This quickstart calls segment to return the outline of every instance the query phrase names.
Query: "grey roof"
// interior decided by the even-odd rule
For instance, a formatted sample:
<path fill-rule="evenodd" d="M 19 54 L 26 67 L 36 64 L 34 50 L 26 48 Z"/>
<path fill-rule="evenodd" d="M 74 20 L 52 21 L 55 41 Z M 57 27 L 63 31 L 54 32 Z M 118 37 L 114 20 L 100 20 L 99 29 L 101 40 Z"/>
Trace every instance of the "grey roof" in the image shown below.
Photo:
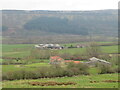
<path fill-rule="evenodd" d="M 91 57 L 93 58 L 88 59 L 93 62 L 96 61 L 102 62 L 105 63 L 109 64 L 111 63 L 105 60 L 99 59 L 95 57 Z"/>

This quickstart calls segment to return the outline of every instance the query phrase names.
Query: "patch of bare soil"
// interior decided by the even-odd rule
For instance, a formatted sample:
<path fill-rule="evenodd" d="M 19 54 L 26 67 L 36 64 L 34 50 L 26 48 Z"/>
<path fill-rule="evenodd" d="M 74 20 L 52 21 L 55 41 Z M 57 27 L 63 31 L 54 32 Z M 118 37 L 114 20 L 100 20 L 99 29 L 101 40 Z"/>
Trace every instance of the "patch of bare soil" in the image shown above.
<path fill-rule="evenodd" d="M 111 83 L 115 83 L 120 82 L 120 80 L 104 80 L 106 81 L 101 81 L 104 82 Z M 99 83 L 99 81 L 90 81 L 90 83 Z"/>
<path fill-rule="evenodd" d="M 115 83 L 120 82 L 120 80 L 106 80 L 102 82 L 112 83 Z"/>
<path fill-rule="evenodd" d="M 58 82 L 50 81 L 48 82 L 31 82 L 27 83 L 33 86 L 49 86 L 62 85 L 76 85 L 78 83 L 72 82 Z"/>
<path fill-rule="evenodd" d="M 99 83 L 99 81 L 90 81 L 90 83 Z"/>

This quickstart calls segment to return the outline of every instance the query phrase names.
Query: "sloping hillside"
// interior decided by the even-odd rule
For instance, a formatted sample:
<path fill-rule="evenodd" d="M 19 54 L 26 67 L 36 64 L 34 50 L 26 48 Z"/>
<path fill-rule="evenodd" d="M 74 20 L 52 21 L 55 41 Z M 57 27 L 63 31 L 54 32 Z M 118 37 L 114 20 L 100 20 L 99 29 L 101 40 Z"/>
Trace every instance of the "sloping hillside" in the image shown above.
<path fill-rule="evenodd" d="M 85 41 L 89 41 L 90 37 L 94 38 L 94 40 L 104 40 L 106 41 L 111 40 L 118 35 L 118 20 L 117 16 L 118 16 L 117 10 L 107 10 L 87 11 L 59 11 L 35 10 L 31 11 L 15 10 L 3 10 L 2 13 L 2 27 L 1 25 L 2 29 L 3 33 L 2 32 L 3 38 L 3 44 L 4 42 L 7 43 L 34 43 L 43 42 L 47 43 L 52 42 L 74 42 Z"/>
<path fill-rule="evenodd" d="M 95 34 L 96 34 L 115 35 L 117 32 L 117 10 L 108 10 L 90 11 L 45 11 L 39 10 L 29 11 L 25 11 L 19 10 L 21 11 L 15 10 L 4 10 L 3 13 L 3 17 L 2 15 L 3 21 L 3 31 L 9 33 L 6 35 L 10 35 L 11 33 L 17 34 L 19 31 L 24 33 L 27 32 L 35 32 L 39 33 L 37 31 L 52 33 L 67 34 L 68 34 L 86 35 L 90 33 Z M 6 29 L 7 27 L 7 31 Z M 35 35 L 37 35 L 36 33 Z M 22 33 L 21 34 L 22 36 Z"/>

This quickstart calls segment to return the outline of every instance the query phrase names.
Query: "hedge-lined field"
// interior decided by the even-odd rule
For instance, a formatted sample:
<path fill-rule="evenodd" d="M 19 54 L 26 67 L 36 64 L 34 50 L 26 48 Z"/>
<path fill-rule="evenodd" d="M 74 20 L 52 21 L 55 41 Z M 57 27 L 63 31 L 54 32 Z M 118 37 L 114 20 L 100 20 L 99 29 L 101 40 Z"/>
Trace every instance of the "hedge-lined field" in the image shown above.
<path fill-rule="evenodd" d="M 85 48 L 70 48 L 68 49 L 64 49 L 59 51 L 62 53 L 69 53 L 73 54 L 78 53 L 84 53 L 85 52 Z M 118 46 L 116 45 L 112 46 L 101 46 L 102 51 L 106 53 L 117 53 L 118 51 Z"/>
<path fill-rule="evenodd" d="M 74 77 L 70 77 L 54 78 L 45 78 L 33 80 L 32 79 L 26 80 L 21 80 L 7 81 L 3 81 L 3 88 L 118 88 L 118 74 L 101 74 L 99 75 L 91 75 L 85 76 L 83 75 Z M 35 82 L 62 82 L 64 83 L 69 82 L 73 82 L 77 84 L 74 85 L 64 85 L 48 86 L 33 86 L 28 83 L 33 83 Z"/>
<path fill-rule="evenodd" d="M 68 56 L 72 56 L 76 55 L 77 58 L 78 56 L 82 57 L 82 54 L 85 55 L 86 48 L 71 48 L 60 50 L 54 50 L 55 52 L 49 54 L 50 50 L 44 50 L 42 51 L 34 49 L 34 44 L 19 44 L 9 45 L 3 44 L 2 50 L 3 56 L 9 58 L 7 59 L 3 59 L 4 65 L 2 65 L 3 75 L 3 88 L 117 88 L 118 86 L 118 71 L 119 73 L 117 60 L 116 57 L 118 56 L 112 56 L 112 58 L 107 58 L 112 64 L 112 66 L 110 66 L 99 64 L 95 67 L 92 67 L 92 68 L 86 65 L 79 64 L 77 65 L 70 64 L 72 65 L 66 64 L 61 67 L 57 67 L 49 64 L 49 58 L 51 54 L 55 54 L 56 56 L 59 52 L 59 56 L 60 54 L 63 59 L 62 54 Z M 118 46 L 116 45 L 112 45 L 114 46 L 101 46 L 101 49 L 103 53 L 118 53 Z M 63 45 L 70 46 L 72 44 L 70 43 L 71 44 L 61 44 Z M 78 60 L 82 61 L 86 60 L 86 58 L 84 59 L 79 58 L 81 59 Z M 14 59 L 13 57 L 17 58 L 21 58 L 20 60 Z M 100 43 L 111 43 L 109 42 L 97 42 Z M 42 53 L 42 59 L 39 57 Z M 78 43 L 72 43 L 74 45 Z M 1 62 L 2 60 L 2 59 L 0 60 Z M 8 81 L 11 80 L 13 81 Z M 37 83 L 37 86 L 34 85 L 36 85 Z"/>
<path fill-rule="evenodd" d="M 22 69 L 35 70 L 37 68 L 44 66 L 50 66 L 50 64 L 46 63 L 32 63 L 34 64 L 21 65 L 2 65 L 2 72 L 5 73 L 3 72 L 15 71 L 22 70 Z"/>
<path fill-rule="evenodd" d="M 32 49 L 34 49 L 34 45 L 32 44 L 19 44 L 9 45 L 3 44 L 2 47 L 3 52 L 2 50 L 2 56 L 9 57 L 18 57 L 22 58 L 30 55 Z M 81 53 L 85 53 L 85 48 L 68 48 L 70 49 L 57 50 L 61 53 L 68 53 L 72 54 Z M 112 45 L 114 46 L 101 46 L 102 51 L 106 53 L 118 53 L 118 46 L 116 45 Z"/>

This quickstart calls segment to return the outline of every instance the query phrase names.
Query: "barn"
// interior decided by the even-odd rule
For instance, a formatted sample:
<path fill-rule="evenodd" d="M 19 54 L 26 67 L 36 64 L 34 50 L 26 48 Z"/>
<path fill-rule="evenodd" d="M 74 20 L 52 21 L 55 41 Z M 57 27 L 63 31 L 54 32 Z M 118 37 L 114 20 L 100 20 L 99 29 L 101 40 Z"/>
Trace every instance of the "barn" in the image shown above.
<path fill-rule="evenodd" d="M 72 62 L 76 64 L 79 64 L 81 62 L 79 61 L 69 60 L 65 60 L 59 56 L 54 56 L 50 57 L 50 64 L 63 64 Z"/>
<path fill-rule="evenodd" d="M 64 64 L 64 59 L 59 56 L 51 56 L 50 59 L 50 64 Z"/>

